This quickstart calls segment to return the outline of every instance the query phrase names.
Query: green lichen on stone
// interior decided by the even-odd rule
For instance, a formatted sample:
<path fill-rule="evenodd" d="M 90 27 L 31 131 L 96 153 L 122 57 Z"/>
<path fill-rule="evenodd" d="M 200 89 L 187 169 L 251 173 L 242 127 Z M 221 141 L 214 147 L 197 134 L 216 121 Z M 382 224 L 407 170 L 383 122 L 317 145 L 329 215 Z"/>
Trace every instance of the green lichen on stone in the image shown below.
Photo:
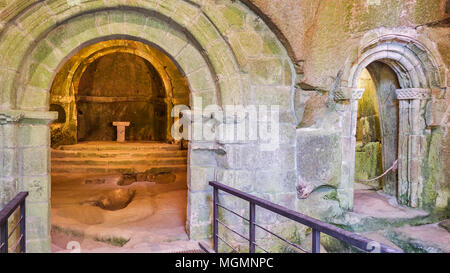
<path fill-rule="evenodd" d="M 324 199 L 329 200 L 339 201 L 337 193 L 337 191 L 333 190 L 335 191 L 332 191 L 328 194 L 324 196 Z"/>
<path fill-rule="evenodd" d="M 242 11 L 238 8 L 234 6 L 226 6 L 222 11 L 222 13 L 224 17 L 228 22 L 231 25 L 241 27 L 244 25 L 245 19 L 245 15 L 243 11 Z"/>
<path fill-rule="evenodd" d="M 262 35 L 263 41 L 263 53 L 267 55 L 281 55 L 282 50 L 277 41 L 270 33 L 269 33 Z"/>
<path fill-rule="evenodd" d="M 130 241 L 130 239 L 126 239 L 121 237 L 117 237 L 111 236 L 113 237 L 95 237 L 94 240 L 100 242 L 101 242 L 112 245 L 113 246 L 123 247 L 124 245 Z"/>
<path fill-rule="evenodd" d="M 338 9 L 343 15 L 345 19 L 344 30 L 352 33 L 371 29 L 379 27 L 395 27 L 398 23 L 399 18 L 403 2 L 399 0 L 379 0 L 379 2 L 370 3 L 367 1 L 361 1 L 345 0 Z"/>
<path fill-rule="evenodd" d="M 371 179 L 380 175 L 382 171 L 381 156 L 381 143 L 377 142 L 372 142 L 365 145 L 359 143 L 356 148 L 355 163 L 355 178 L 358 182 L 358 180 L 367 180 Z M 381 187 L 379 181 L 369 182 L 360 181 L 360 182 L 373 187 L 377 188 Z"/>
<path fill-rule="evenodd" d="M 52 225 L 51 228 L 51 232 L 54 233 L 62 233 L 68 236 L 83 238 L 85 237 L 85 234 L 82 232 L 75 230 L 63 228 L 57 225 Z"/>
<path fill-rule="evenodd" d="M 417 0 L 415 1 L 414 10 L 414 20 L 416 24 L 422 24 L 426 23 L 440 19 L 441 11 L 441 0 Z"/>
<path fill-rule="evenodd" d="M 427 161 L 424 167 L 424 178 L 425 178 L 422 195 L 422 204 L 424 209 L 431 210 L 435 209 L 436 203 L 436 199 L 438 194 L 438 190 L 444 190 L 444 185 L 445 181 L 443 173 L 442 156 L 442 147 L 443 133 L 441 129 L 434 129 L 429 137 L 428 135 L 429 148 L 427 157 Z"/>

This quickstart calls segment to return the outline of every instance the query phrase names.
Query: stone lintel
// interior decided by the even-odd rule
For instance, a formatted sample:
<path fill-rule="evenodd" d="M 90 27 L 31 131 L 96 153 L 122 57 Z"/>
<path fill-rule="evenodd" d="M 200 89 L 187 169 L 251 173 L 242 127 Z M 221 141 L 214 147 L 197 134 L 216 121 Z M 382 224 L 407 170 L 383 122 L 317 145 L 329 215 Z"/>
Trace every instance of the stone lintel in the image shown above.
<path fill-rule="evenodd" d="M 365 89 L 357 88 L 341 87 L 340 89 L 335 92 L 335 99 L 336 101 L 351 100 L 357 100 L 361 99 Z"/>
<path fill-rule="evenodd" d="M 396 91 L 397 99 L 400 100 L 416 100 L 414 99 L 425 100 L 431 98 L 431 89 L 417 88 L 406 88 L 404 89 L 397 89 Z"/>

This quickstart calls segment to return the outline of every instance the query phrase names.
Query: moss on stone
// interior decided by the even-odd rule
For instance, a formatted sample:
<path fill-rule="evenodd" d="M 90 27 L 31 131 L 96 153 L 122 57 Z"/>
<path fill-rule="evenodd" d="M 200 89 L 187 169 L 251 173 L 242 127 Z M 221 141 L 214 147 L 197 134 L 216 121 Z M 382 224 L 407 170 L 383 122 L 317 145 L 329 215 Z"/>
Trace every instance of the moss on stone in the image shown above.
<path fill-rule="evenodd" d="M 441 129 L 435 129 L 430 136 L 428 136 L 429 147 L 428 154 L 426 159 L 426 163 L 423 168 L 424 172 L 423 174 L 425 179 L 424 182 L 422 196 L 422 204 L 424 208 L 428 210 L 432 210 L 436 208 L 436 200 L 438 195 L 438 191 L 448 191 L 448 187 L 446 190 L 445 179 L 443 174 L 442 147 L 443 133 Z"/>
<path fill-rule="evenodd" d="M 94 240 L 100 242 L 101 242 L 112 245 L 113 246 L 123 247 L 124 245 L 130 241 L 130 239 L 126 239 L 121 237 L 95 237 Z"/>
<path fill-rule="evenodd" d="M 355 165 L 355 180 L 366 180 L 371 179 L 380 175 L 382 171 L 381 161 L 381 143 L 377 142 L 372 142 L 365 145 L 358 144 L 356 148 Z M 380 181 L 369 182 L 359 181 L 362 183 L 376 188 L 380 188 Z"/>
<path fill-rule="evenodd" d="M 324 199 L 329 200 L 339 201 L 337 193 L 337 191 L 333 190 L 335 191 L 332 191 L 328 194 L 324 196 Z"/>
<path fill-rule="evenodd" d="M 241 27 L 244 25 L 245 19 L 245 15 L 243 11 L 242 11 L 238 8 L 234 6 L 226 6 L 222 11 L 222 13 L 224 17 L 228 22 L 230 24 L 234 26 L 237 26 Z"/>
<path fill-rule="evenodd" d="M 416 24 L 422 24 L 426 23 L 440 19 L 441 11 L 441 0 L 417 0 L 415 1 L 414 10 L 414 17 Z"/>

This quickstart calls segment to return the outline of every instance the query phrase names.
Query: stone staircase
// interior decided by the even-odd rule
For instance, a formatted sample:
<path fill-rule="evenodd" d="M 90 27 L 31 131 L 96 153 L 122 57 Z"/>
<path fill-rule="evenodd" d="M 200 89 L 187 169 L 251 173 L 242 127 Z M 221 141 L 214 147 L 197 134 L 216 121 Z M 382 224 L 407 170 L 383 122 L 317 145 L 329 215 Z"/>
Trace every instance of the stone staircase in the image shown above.
<path fill-rule="evenodd" d="M 74 145 L 61 146 L 57 149 L 52 149 L 51 155 L 52 169 L 52 175 L 65 174 L 71 173 L 72 174 L 111 174 L 115 173 L 122 174 L 130 174 L 143 173 L 152 169 L 169 169 L 173 172 L 187 172 L 187 151 L 181 150 L 179 145 L 170 144 L 155 142 L 141 142 L 135 143 L 129 142 L 125 143 L 105 142 L 86 142 Z"/>

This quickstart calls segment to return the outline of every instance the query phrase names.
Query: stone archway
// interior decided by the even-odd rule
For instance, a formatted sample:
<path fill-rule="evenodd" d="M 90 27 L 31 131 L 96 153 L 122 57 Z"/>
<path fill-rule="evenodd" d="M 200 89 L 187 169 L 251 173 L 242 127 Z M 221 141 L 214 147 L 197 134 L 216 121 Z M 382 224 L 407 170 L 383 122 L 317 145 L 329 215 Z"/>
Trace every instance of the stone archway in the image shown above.
<path fill-rule="evenodd" d="M 358 108 L 358 101 L 365 90 L 357 89 L 357 82 L 363 69 L 376 62 L 382 63 L 394 71 L 397 76 L 400 88 L 396 90 L 396 97 L 399 101 L 398 166 L 398 182 L 396 192 L 399 203 L 413 207 L 421 207 L 421 196 L 424 185 L 423 170 L 427 143 L 426 139 L 430 132 L 430 127 L 439 126 L 426 119 L 424 113 L 432 111 L 430 102 L 433 90 L 440 90 L 445 89 L 445 72 L 435 56 L 440 56 L 434 54 L 419 41 L 408 37 L 393 34 L 391 35 L 382 35 L 362 45 L 356 60 L 349 60 L 345 68 L 342 78 L 342 88 L 335 94 L 335 99 L 342 103 L 341 119 L 343 123 L 342 130 L 343 134 L 342 139 L 343 146 L 342 181 L 346 190 L 345 199 L 352 200 L 355 163 L 355 149 L 356 119 Z M 350 201 L 347 208 L 351 209 L 354 204 Z M 391 190 L 390 194 L 395 194 L 395 189 Z"/>
<path fill-rule="evenodd" d="M 109 37 L 104 37 L 105 41 L 92 44 L 82 49 L 74 55 L 59 68 L 60 70 L 55 77 L 52 84 L 50 104 L 60 105 L 64 108 L 67 115 L 74 118 L 68 119 L 63 123 L 55 124 L 51 126 L 59 131 L 58 135 L 64 136 L 64 140 L 62 144 L 75 144 L 77 140 L 76 132 L 71 132 L 70 128 L 77 127 L 77 106 L 76 98 L 79 94 L 78 87 L 81 79 L 87 69 L 92 63 L 109 54 L 124 53 L 137 56 L 148 62 L 156 71 L 162 82 L 162 88 L 165 93 L 163 102 L 166 106 L 166 116 L 164 121 L 167 125 L 165 129 L 165 139 L 168 141 L 172 140 L 171 133 L 171 127 L 173 123 L 173 118 L 171 114 L 174 105 L 190 105 L 190 93 L 185 78 L 180 72 L 175 64 L 164 53 L 157 49 L 138 41 L 130 40 L 116 40 L 111 37 L 111 40 L 105 40 Z M 57 141 L 51 144 L 57 144 L 61 141 Z"/>
<path fill-rule="evenodd" d="M 49 91 L 57 72 L 65 62 L 81 49 L 95 43 L 113 39 L 135 40 L 157 48 L 168 55 L 187 79 L 191 93 L 192 107 L 196 107 L 196 98 L 201 98 L 203 106 L 214 104 L 222 105 L 279 104 L 283 115 L 282 125 L 283 131 L 295 132 L 292 101 L 295 78 L 294 67 L 284 47 L 265 23 L 242 3 L 218 3 L 209 1 L 200 4 L 190 1 L 146 1 L 121 3 L 100 1 L 81 1 L 77 4 L 62 0 L 33 2 L 23 9 L 14 10 L 10 20 L 3 25 L 0 34 L 0 50 L 3 54 L 0 71 L 2 82 L 0 104 L 3 135 L 11 136 L 2 141 L 2 154 L 13 164 L 0 172 L 3 185 L 12 196 L 19 190 L 30 190 L 28 221 L 28 249 L 33 252 L 49 252 L 49 188 L 50 183 L 49 170 L 49 123 L 56 118 L 56 113 L 49 112 Z M 210 236 L 210 190 L 206 182 L 222 174 L 224 183 L 234 183 L 243 168 L 227 162 L 238 153 L 249 156 L 242 144 L 226 143 L 226 155 L 220 154 L 221 160 L 217 160 L 215 141 L 191 144 L 189 151 L 188 183 L 189 187 L 187 227 L 190 238 L 204 238 Z M 285 157 L 293 157 L 293 140 L 285 140 L 276 154 Z M 295 164 L 290 164 L 277 173 L 288 172 L 295 173 Z M 295 179 L 291 179 L 288 193 L 295 197 Z M 246 148 L 254 150 L 254 146 Z"/>

